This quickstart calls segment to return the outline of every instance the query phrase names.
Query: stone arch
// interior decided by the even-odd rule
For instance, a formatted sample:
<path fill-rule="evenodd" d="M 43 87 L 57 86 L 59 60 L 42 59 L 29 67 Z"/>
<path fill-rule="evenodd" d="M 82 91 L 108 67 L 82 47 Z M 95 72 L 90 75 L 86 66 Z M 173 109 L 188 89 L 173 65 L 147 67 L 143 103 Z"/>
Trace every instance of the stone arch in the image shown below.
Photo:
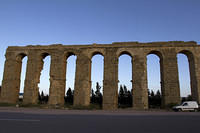
<path fill-rule="evenodd" d="M 163 55 L 161 51 L 154 50 L 150 50 L 152 51 L 148 52 L 146 56 L 150 55 L 148 54 L 153 54 L 157 55 L 160 59 L 163 59 Z"/>
<path fill-rule="evenodd" d="M 41 88 L 40 86 L 39 88 L 39 86 L 41 82 L 41 78 L 43 75 L 42 76 L 42 71 L 44 68 L 44 62 L 45 64 L 44 59 L 48 56 L 50 56 L 49 67 L 49 73 L 48 71 L 49 75 L 49 79 L 48 77 L 49 83 L 49 87 L 47 88 L 50 95 L 50 73 L 51 59 L 51 53 L 50 53 L 46 51 L 41 51 L 43 52 L 39 53 L 39 58 L 37 64 L 38 62 L 39 72 L 39 78 L 38 76 L 39 80 L 39 81 L 37 85 L 38 86 L 38 90 L 37 91 L 39 92 Z"/>
<path fill-rule="evenodd" d="M 89 51 L 88 57 L 91 59 L 92 59 L 92 57 L 98 54 L 102 55 L 104 58 L 105 52 L 103 49 L 93 49 Z"/>
<path fill-rule="evenodd" d="M 192 52 L 189 50 L 180 50 L 180 52 L 179 50 L 177 54 L 180 53 L 186 55 L 188 58 L 188 60 L 194 60 L 194 56 L 193 52 Z"/>
<path fill-rule="evenodd" d="M 25 52 L 19 52 L 21 53 L 17 53 L 16 58 L 17 63 L 16 66 L 17 64 L 16 70 L 17 68 L 16 72 L 17 72 L 16 74 L 19 79 L 18 83 L 19 81 L 19 84 L 17 90 L 18 99 L 21 103 L 23 99 L 24 87 L 25 82 L 24 84 L 25 79 L 27 66 L 28 62 L 26 60 L 26 64 L 24 69 L 23 66 L 23 60 L 26 56 L 28 60 L 28 54 Z M 23 74 L 23 71 L 25 71 L 25 74 Z M 24 76 L 24 78 L 22 81 L 22 77 Z M 20 92 L 22 88 L 22 93 L 20 93 Z M 24 86 L 23 87 L 23 88 L 20 87 Z"/>
<path fill-rule="evenodd" d="M 71 56 L 73 56 L 71 55 L 77 56 L 76 52 L 72 51 L 69 51 L 64 53 L 64 57 L 67 59 Z"/>
<path fill-rule="evenodd" d="M 120 50 L 119 48 L 116 54 L 118 58 L 122 55 L 125 54 L 130 55 L 128 56 L 133 57 L 133 55 L 131 49 L 129 49 L 121 48 Z"/>
<path fill-rule="evenodd" d="M 41 54 L 40 52 L 40 58 L 43 60 L 45 57 L 50 56 L 52 55 L 48 52 L 42 52 Z"/>
<path fill-rule="evenodd" d="M 21 52 L 17 54 L 16 57 L 17 62 L 18 61 L 22 61 L 24 57 L 26 57 L 27 56 L 28 58 L 28 54 L 24 52 Z"/>
<path fill-rule="evenodd" d="M 164 81 L 163 68 L 164 70 L 163 65 L 163 55 L 161 51 L 156 50 L 152 50 L 146 54 L 146 58 L 147 56 L 152 54 L 157 56 L 159 59 L 159 63 L 160 67 L 159 65 L 160 69 L 160 82 L 161 96 L 161 107 L 164 107 L 164 95 L 163 94 L 165 90 L 164 89 L 164 84 L 163 86 Z M 147 77 L 147 82 L 148 84 L 149 80 Z M 149 90 L 149 85 L 148 88 Z M 148 74 L 148 71 L 147 72 Z"/>
<path fill-rule="evenodd" d="M 177 56 L 179 54 L 183 54 L 187 57 L 189 65 L 190 82 L 191 91 L 191 95 L 193 100 L 197 100 L 198 102 L 198 92 L 197 88 L 198 90 L 197 83 L 197 78 L 195 72 L 196 74 L 195 69 L 196 71 L 195 64 L 194 56 L 193 52 L 192 52 L 189 50 L 181 50 L 177 52 Z"/>
<path fill-rule="evenodd" d="M 96 87 L 97 85 L 101 88 L 100 91 L 99 95 L 98 95 L 94 97 L 92 93 L 91 95 L 91 99 L 90 103 L 92 104 L 96 104 L 100 106 L 101 108 L 103 104 L 103 97 L 104 89 L 103 82 L 104 78 L 103 80 L 104 70 L 104 57 L 105 59 L 104 54 L 105 56 L 103 49 L 98 50 L 94 49 L 96 50 L 92 50 L 89 54 L 91 64 L 90 62 L 90 81 L 91 93 L 95 92 L 97 88 Z M 99 66 L 98 70 L 94 71 L 97 67 L 98 66 L 94 64 L 97 64 L 97 60 L 98 60 Z M 98 77 L 99 78 L 94 78 L 94 77 Z M 95 61 L 96 63 L 94 63 Z M 96 76 L 97 75 L 99 76 Z"/>
<path fill-rule="evenodd" d="M 122 48 L 117 51 L 118 67 L 118 84 L 117 95 L 118 97 L 117 104 L 119 108 L 128 108 L 133 106 L 133 70 L 133 57 L 132 53 L 130 49 L 126 49 Z M 124 80 L 121 75 L 125 73 L 127 75 L 124 77 L 129 77 Z M 127 64 L 123 64 L 124 61 L 128 61 Z M 126 69 L 127 70 L 123 71 L 125 69 L 120 69 L 123 68 L 126 67 Z M 122 96 L 122 94 L 124 91 L 124 96 Z M 126 57 L 127 56 L 129 57 Z M 124 65 L 126 66 L 123 66 Z M 129 69 L 131 70 L 128 70 Z"/>
<path fill-rule="evenodd" d="M 102 55 L 103 56 L 104 56 L 101 52 L 97 51 L 96 51 L 92 53 L 92 57 L 98 54 Z"/>
<path fill-rule="evenodd" d="M 62 73 L 65 73 L 65 92 L 64 97 L 65 103 L 69 104 L 73 104 L 73 93 L 75 86 L 75 77 L 76 69 L 77 53 L 74 51 L 68 51 L 64 53 L 65 61 L 64 66 L 65 64 L 65 71 Z M 67 65 L 74 65 L 72 69 L 72 66 L 70 67 Z M 67 93 L 71 95 L 68 96 L 66 95 Z M 72 59 L 75 58 L 75 62 L 74 60 L 70 60 Z M 69 89 L 70 87 L 71 91 Z M 76 57 L 71 57 L 74 56 Z M 68 84 L 71 83 L 70 85 Z M 67 92 L 69 91 L 70 93 Z M 70 64 L 69 63 L 70 61 Z"/>

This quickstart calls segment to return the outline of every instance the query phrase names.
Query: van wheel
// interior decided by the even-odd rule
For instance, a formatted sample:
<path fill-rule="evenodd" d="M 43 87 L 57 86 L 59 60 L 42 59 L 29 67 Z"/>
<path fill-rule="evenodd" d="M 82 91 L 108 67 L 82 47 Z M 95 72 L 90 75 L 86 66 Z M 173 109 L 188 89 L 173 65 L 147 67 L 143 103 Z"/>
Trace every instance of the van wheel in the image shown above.
<path fill-rule="evenodd" d="M 183 109 L 178 109 L 178 112 L 181 112 L 182 110 Z"/>
<path fill-rule="evenodd" d="M 194 112 L 198 112 L 198 109 L 194 109 Z"/>

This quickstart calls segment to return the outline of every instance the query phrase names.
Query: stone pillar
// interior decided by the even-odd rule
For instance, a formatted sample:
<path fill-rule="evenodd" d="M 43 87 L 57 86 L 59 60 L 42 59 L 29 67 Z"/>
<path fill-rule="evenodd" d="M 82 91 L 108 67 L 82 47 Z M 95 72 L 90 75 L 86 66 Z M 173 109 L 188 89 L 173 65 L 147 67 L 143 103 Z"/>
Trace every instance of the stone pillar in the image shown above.
<path fill-rule="evenodd" d="M 196 80 L 197 84 L 196 82 L 197 90 L 197 96 L 196 100 L 198 101 L 198 104 L 200 104 L 200 58 L 198 55 L 196 59 L 195 57 L 196 62 L 195 60 L 196 64 L 195 62 L 195 68 L 196 72 L 195 70 L 196 78 Z"/>
<path fill-rule="evenodd" d="M 66 78 L 66 58 L 62 52 L 58 52 L 60 53 L 53 53 L 51 56 L 50 74 L 50 91 L 48 104 L 51 105 L 64 105 L 65 88 Z"/>
<path fill-rule="evenodd" d="M 4 72 L 2 84 L 1 97 L 1 102 L 6 103 L 10 103 L 14 104 L 18 101 L 19 97 L 20 79 L 21 69 L 22 59 L 20 58 L 17 59 L 15 53 L 11 52 L 7 52 L 6 55 L 6 59 L 4 67 Z"/>
<path fill-rule="evenodd" d="M 38 97 L 39 89 L 38 85 L 40 81 L 40 73 L 43 67 L 43 60 L 42 56 L 38 55 L 37 51 L 32 50 L 30 51 L 29 52 L 27 66 L 26 72 L 25 85 L 24 89 L 23 104 L 37 104 L 38 102 Z"/>
<path fill-rule="evenodd" d="M 91 59 L 85 55 L 85 54 L 81 52 L 77 57 L 76 64 L 75 81 L 74 97 L 74 101 L 73 105 L 76 106 L 86 106 L 90 105 L 90 101 L 91 85 Z"/>
<path fill-rule="evenodd" d="M 189 66 L 190 72 L 191 88 L 191 93 L 193 100 L 198 101 L 196 102 L 200 103 L 200 58 L 198 56 L 194 56 L 190 55 L 188 56 Z"/>
<path fill-rule="evenodd" d="M 118 57 L 116 55 L 116 50 L 113 48 L 108 48 L 110 49 L 106 49 L 106 55 L 104 55 L 104 72 L 103 89 L 103 109 L 108 110 L 113 110 L 118 108 Z"/>
<path fill-rule="evenodd" d="M 169 104 L 174 103 L 180 103 L 181 98 L 180 97 L 180 89 L 179 85 L 178 70 L 177 59 L 176 55 L 176 51 L 173 49 L 167 49 L 163 51 L 163 58 L 160 63 L 161 63 L 161 82 L 162 100 L 162 106 L 165 107 Z"/>
<path fill-rule="evenodd" d="M 135 55 L 132 60 L 132 78 L 133 96 L 133 108 L 136 109 L 148 109 L 148 98 L 147 81 L 147 69 L 146 60 L 146 56 L 142 55 Z"/>

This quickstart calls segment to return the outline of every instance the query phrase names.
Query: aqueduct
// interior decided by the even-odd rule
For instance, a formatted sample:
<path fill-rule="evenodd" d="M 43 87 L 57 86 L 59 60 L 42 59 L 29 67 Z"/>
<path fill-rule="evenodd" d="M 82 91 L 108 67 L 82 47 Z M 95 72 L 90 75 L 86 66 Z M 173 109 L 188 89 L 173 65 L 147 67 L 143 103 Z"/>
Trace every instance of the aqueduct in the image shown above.
<path fill-rule="evenodd" d="M 75 45 L 63 45 L 59 44 L 44 46 L 37 45 L 37 46 L 30 45 L 25 47 L 17 46 L 7 47 L 6 56 L 0 101 L 2 103 L 16 103 L 18 100 L 18 96 L 20 85 L 20 77 L 22 60 L 26 55 L 28 58 L 24 90 L 24 95 L 23 104 L 37 104 L 38 96 L 38 85 L 40 78 L 40 74 L 43 67 L 43 58 L 48 55 L 51 55 L 50 78 L 50 91 L 48 105 L 63 105 L 64 101 L 66 78 L 66 59 L 71 55 L 77 55 L 76 65 L 74 97 L 74 105 L 79 105 L 86 106 L 90 104 L 91 78 L 91 58 L 96 54 L 101 54 L 104 58 L 104 68 L 103 91 L 103 109 L 117 109 L 118 91 L 118 58 L 120 55 L 125 53 L 130 55 L 132 59 L 132 76 L 133 98 L 133 108 L 140 109 L 148 109 L 147 76 L 146 56 L 149 54 L 155 54 L 160 57 L 161 80 L 162 102 L 163 105 L 167 105 L 171 103 L 180 103 L 180 92 L 178 72 L 177 61 L 176 57 L 178 53 L 183 53 L 188 57 L 190 70 L 191 86 L 192 98 L 200 103 L 200 46 L 195 42 L 171 41 L 169 42 L 153 42 L 149 43 L 127 42 L 118 42 L 110 44 Z"/>

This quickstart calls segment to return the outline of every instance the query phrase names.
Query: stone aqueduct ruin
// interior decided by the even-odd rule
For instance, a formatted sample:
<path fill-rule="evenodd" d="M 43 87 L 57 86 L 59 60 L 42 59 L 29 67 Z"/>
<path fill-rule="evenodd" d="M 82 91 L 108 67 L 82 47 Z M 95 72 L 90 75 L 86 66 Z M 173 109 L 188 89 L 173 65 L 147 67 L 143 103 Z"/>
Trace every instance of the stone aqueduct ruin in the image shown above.
<path fill-rule="evenodd" d="M 177 56 L 178 53 L 183 53 L 188 57 L 190 72 L 191 86 L 192 98 L 200 103 L 200 46 L 195 42 L 170 41 L 172 42 L 155 42 L 149 43 L 127 42 L 120 42 L 109 44 L 78 45 L 60 45 L 62 44 L 45 46 L 29 46 L 23 47 L 13 46 L 7 48 L 1 94 L 0 102 L 7 103 L 16 103 L 18 100 L 20 84 L 20 79 L 22 60 L 26 55 L 28 58 L 24 90 L 23 104 L 37 104 L 39 90 L 38 85 L 40 81 L 40 74 L 43 67 L 43 60 L 47 55 L 51 55 L 50 76 L 49 105 L 63 105 L 64 101 L 66 78 L 66 59 L 71 55 L 76 55 L 77 57 L 76 64 L 74 98 L 74 105 L 79 105 L 86 106 L 90 104 L 91 80 L 91 58 L 97 54 L 101 54 L 104 58 L 104 67 L 103 90 L 103 109 L 116 109 L 118 101 L 118 59 L 121 54 L 127 54 L 131 56 L 132 60 L 132 77 L 133 99 L 133 108 L 140 109 L 148 109 L 147 73 L 146 55 L 151 54 L 155 54 L 160 58 L 161 80 L 162 105 L 167 105 L 171 103 L 180 103 L 180 96 L 179 79 L 178 75 Z"/>

